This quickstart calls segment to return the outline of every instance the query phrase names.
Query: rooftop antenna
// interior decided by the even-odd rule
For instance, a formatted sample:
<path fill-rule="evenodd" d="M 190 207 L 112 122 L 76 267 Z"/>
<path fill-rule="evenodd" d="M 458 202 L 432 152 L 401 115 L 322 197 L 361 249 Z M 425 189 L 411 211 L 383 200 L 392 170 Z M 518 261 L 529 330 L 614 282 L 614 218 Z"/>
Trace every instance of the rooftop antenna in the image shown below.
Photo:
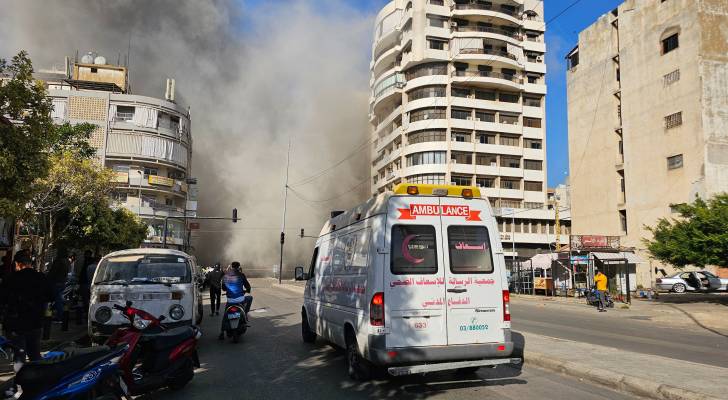
<path fill-rule="evenodd" d="M 78 48 L 75 53 L 74 63 L 78 63 Z"/>
<path fill-rule="evenodd" d="M 120 58 L 121 56 L 119 51 L 117 57 L 117 61 L 116 65 L 120 65 Z"/>
<path fill-rule="evenodd" d="M 131 94 L 132 93 L 131 88 L 130 65 L 131 43 L 131 38 L 132 34 L 131 29 L 129 32 L 128 42 L 127 61 L 127 93 Z"/>

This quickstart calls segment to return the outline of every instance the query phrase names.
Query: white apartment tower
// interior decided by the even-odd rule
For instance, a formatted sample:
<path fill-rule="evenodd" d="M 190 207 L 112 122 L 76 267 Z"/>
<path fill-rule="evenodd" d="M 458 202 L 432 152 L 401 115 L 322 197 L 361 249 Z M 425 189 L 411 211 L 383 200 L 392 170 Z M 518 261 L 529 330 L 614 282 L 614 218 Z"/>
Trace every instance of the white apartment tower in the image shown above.
<path fill-rule="evenodd" d="M 369 116 L 373 131 L 371 194 L 385 191 L 402 182 L 467 185 L 479 186 L 501 218 L 501 235 L 506 249 L 514 239 L 519 248 L 516 252 L 521 259 L 555 241 L 553 210 L 549 210 L 547 198 L 545 150 L 545 57 L 543 0 L 393 0 L 382 9 L 376 18 L 371 65 L 371 91 Z M 561 234 L 568 233 L 567 222 Z"/>

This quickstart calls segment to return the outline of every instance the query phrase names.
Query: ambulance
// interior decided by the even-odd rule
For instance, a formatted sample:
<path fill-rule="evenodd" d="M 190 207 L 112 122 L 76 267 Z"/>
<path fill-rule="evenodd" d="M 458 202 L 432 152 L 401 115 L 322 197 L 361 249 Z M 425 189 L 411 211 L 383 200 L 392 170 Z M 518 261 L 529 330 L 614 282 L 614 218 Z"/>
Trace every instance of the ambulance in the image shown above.
<path fill-rule="evenodd" d="M 514 356 L 505 261 L 495 218 L 489 203 L 476 187 L 403 183 L 395 187 L 394 191 L 381 194 L 354 208 L 333 217 L 325 223 L 316 242 L 308 271 L 296 267 L 295 278 L 306 282 L 301 313 L 303 341 L 310 343 L 320 338 L 345 349 L 349 376 L 358 380 L 368 379 L 374 370 L 384 370 L 393 376 L 449 370 L 473 374 L 479 367 L 521 363 L 521 359 Z"/>

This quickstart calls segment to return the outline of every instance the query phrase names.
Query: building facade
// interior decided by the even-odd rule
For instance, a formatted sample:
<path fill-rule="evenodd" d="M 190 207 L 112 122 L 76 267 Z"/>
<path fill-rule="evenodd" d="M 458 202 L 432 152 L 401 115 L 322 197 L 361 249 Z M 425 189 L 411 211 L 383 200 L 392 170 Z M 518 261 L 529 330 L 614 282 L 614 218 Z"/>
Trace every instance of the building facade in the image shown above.
<path fill-rule="evenodd" d="M 526 258 L 539 251 L 547 251 L 555 239 L 554 211 L 548 209 L 546 179 L 545 144 L 545 55 L 543 7 L 542 0 L 393 0 L 383 7 L 376 18 L 371 65 L 370 121 L 372 128 L 371 193 L 375 194 L 389 189 L 401 182 L 465 185 L 479 186 L 499 217 L 504 248 L 511 252 L 515 240 L 515 255 Z M 564 210 L 561 234 L 568 234 L 568 210 Z"/>
<path fill-rule="evenodd" d="M 192 139 L 189 110 L 176 103 L 168 82 L 168 100 L 130 94 L 127 67 L 107 64 L 104 58 L 86 55 L 79 61 L 67 61 L 64 71 L 40 71 L 35 76 L 45 82 L 54 107 L 52 117 L 55 123 L 88 123 L 96 125 L 90 140 L 100 162 L 115 172 L 116 187 L 112 194 L 115 205 L 124 207 L 138 215 L 149 227 L 148 236 L 143 245 L 147 247 L 162 246 L 164 232 L 164 219 L 168 216 L 167 239 L 168 247 L 182 249 L 189 245 L 189 233 L 185 226 L 184 216 L 196 216 L 195 180 L 191 178 Z"/>
<path fill-rule="evenodd" d="M 579 44 L 567 55 L 568 114 L 571 202 L 574 234 L 620 235 L 622 246 L 635 247 L 647 261 L 643 239 L 651 236 L 646 226 L 654 226 L 658 219 L 675 215 L 671 204 L 689 203 L 699 196 L 705 198 L 728 189 L 728 78 L 728 4 L 723 0 L 627 0 L 610 13 L 603 15 L 592 25 L 579 34 Z M 643 283 L 651 282 L 654 260 L 642 264 L 638 278 Z"/>

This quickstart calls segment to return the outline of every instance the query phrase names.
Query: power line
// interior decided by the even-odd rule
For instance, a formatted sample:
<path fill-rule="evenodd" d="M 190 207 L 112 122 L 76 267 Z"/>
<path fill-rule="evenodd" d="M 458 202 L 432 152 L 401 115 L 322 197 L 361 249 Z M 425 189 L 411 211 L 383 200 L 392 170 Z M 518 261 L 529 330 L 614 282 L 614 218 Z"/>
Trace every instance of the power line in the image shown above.
<path fill-rule="evenodd" d="M 315 180 L 324 175 L 328 172 L 342 164 L 354 156 L 374 142 L 374 140 L 368 140 L 357 146 L 351 153 L 331 166 L 323 169 L 316 173 L 306 178 L 294 183 L 290 184 L 288 188 L 292 187 L 301 186 L 310 183 Z"/>
<path fill-rule="evenodd" d="M 325 203 L 342 197 L 350 193 L 354 190 L 362 186 L 363 184 L 368 182 L 369 177 L 366 178 L 344 192 L 329 198 L 325 199 L 306 199 L 303 195 L 292 188 L 288 187 L 294 195 L 303 201 L 311 203 Z"/>

